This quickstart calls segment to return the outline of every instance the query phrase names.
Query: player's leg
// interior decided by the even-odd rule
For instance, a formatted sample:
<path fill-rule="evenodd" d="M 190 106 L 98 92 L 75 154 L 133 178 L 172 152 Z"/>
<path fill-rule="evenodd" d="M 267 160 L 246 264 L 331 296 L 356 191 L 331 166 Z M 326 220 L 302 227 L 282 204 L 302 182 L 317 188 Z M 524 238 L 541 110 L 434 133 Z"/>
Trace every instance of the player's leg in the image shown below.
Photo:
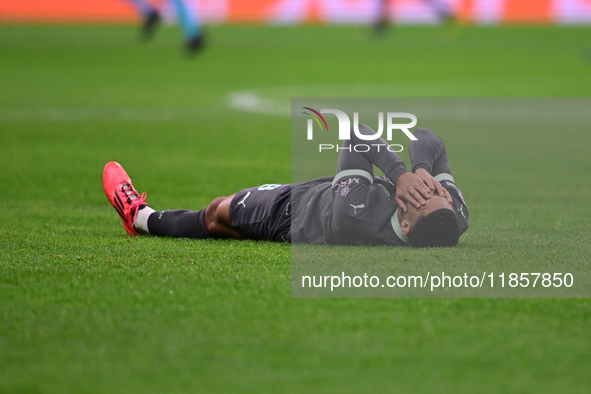
<path fill-rule="evenodd" d="M 440 21 L 444 22 L 448 22 L 453 20 L 453 14 L 450 9 L 448 2 L 444 0 L 422 0 L 425 2 L 432 8 L 437 15 Z"/>
<path fill-rule="evenodd" d="M 132 3 L 141 15 L 143 20 L 142 27 L 142 31 L 144 39 L 150 39 L 153 35 L 161 19 L 159 14 L 155 8 L 146 0 L 126 0 L 131 3 Z"/>
<path fill-rule="evenodd" d="M 203 46 L 203 33 L 197 15 L 189 9 L 183 0 L 171 0 L 175 8 L 182 28 L 186 43 L 187 50 L 191 53 L 199 49 Z"/>
<path fill-rule="evenodd" d="M 158 212 L 152 209 L 145 201 L 146 197 L 145 193 L 140 195 L 133 186 L 129 177 L 123 168 L 117 162 L 109 162 L 105 167 L 103 175 L 104 189 L 109 200 L 121 217 L 125 230 L 131 235 L 146 234 L 162 236 L 194 238 L 240 238 L 232 226 L 229 214 L 229 207 L 233 196 L 216 198 L 209 204 L 207 208 L 199 211 L 181 210 L 173 210 Z"/>
<path fill-rule="evenodd" d="M 217 212 L 219 224 L 227 225 L 226 219 L 230 219 L 230 224 L 237 232 L 241 239 L 264 240 L 279 242 L 290 242 L 291 214 L 291 184 L 266 184 L 261 186 L 241 190 L 229 201 L 229 210 L 226 210 L 227 201 L 222 202 Z"/>
<path fill-rule="evenodd" d="M 288 242 L 291 219 L 290 201 L 291 195 L 291 185 L 268 184 L 257 187 L 246 189 L 228 197 L 219 197 L 213 200 L 205 209 L 200 211 L 176 210 L 157 212 L 148 207 L 139 210 L 134 225 L 136 229 L 152 235 L 191 238 L 227 238 L 261 240 L 280 242 Z"/>
<path fill-rule="evenodd" d="M 229 214 L 229 207 L 233 196 L 228 197 L 219 197 L 215 199 L 204 209 L 199 211 L 183 210 L 169 210 L 161 212 L 155 211 L 148 207 L 140 210 L 134 224 L 135 228 L 143 233 L 159 236 L 167 236 L 177 238 L 192 238 L 196 239 L 213 238 L 240 238 L 237 232 L 232 226 Z"/>
<path fill-rule="evenodd" d="M 214 237 L 219 238 L 232 238 L 241 239 L 235 228 L 232 226 L 232 222 L 230 216 L 230 205 L 236 194 L 234 194 L 228 197 L 218 197 L 211 202 L 206 209 L 205 214 L 205 221 L 208 232 Z"/>
<path fill-rule="evenodd" d="M 374 23 L 374 29 L 376 34 L 380 35 L 384 33 L 385 29 L 388 24 L 389 20 L 389 4 L 390 0 L 377 0 L 378 4 L 378 13 Z"/>

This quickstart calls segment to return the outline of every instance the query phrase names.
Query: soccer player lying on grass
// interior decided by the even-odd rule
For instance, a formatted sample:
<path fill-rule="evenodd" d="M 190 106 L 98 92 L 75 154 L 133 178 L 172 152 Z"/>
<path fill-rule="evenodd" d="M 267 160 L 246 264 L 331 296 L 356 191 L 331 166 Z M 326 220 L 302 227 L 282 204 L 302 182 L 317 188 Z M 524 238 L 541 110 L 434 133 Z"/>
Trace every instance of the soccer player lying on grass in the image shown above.
<path fill-rule="evenodd" d="M 157 212 L 145 203 L 146 194 L 139 195 L 125 171 L 117 162 L 110 162 L 105 166 L 103 178 L 106 195 L 121 217 L 125 229 L 130 235 L 147 234 L 161 236 L 196 238 L 228 238 L 343 245 L 411 245 L 416 247 L 435 246 L 455 246 L 460 236 L 468 227 L 468 210 L 451 174 L 445 146 L 442 140 L 428 129 L 420 128 L 415 131 L 416 141 L 411 141 L 409 149 L 413 172 L 409 172 L 401 158 L 394 152 L 386 149 L 387 143 L 381 138 L 377 140 L 381 147 L 374 146 L 367 152 L 357 152 L 350 147 L 365 142 L 351 132 L 351 140 L 345 140 L 338 156 L 336 176 L 323 178 L 296 184 L 269 184 L 242 190 L 232 196 L 215 198 L 205 209 L 199 211 L 175 210 Z M 376 134 L 367 125 L 359 125 L 359 131 L 365 135 Z M 374 177 L 374 164 L 384 172 L 385 177 Z"/>

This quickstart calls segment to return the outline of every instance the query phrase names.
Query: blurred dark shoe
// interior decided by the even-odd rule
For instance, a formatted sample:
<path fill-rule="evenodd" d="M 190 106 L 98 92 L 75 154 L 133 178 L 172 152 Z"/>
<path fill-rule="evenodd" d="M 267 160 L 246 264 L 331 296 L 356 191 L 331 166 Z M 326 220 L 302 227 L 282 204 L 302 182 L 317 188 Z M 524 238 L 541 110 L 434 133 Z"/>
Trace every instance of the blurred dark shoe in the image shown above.
<path fill-rule="evenodd" d="M 381 36 L 384 34 L 387 24 L 381 21 L 376 23 L 373 25 L 374 31 L 377 36 Z"/>
<path fill-rule="evenodd" d="M 204 35 L 205 34 L 201 33 L 199 35 L 188 40 L 186 44 L 187 51 L 189 55 L 194 54 L 203 49 L 204 43 Z"/>
<path fill-rule="evenodd" d="M 142 27 L 142 31 L 143 39 L 146 41 L 150 40 L 153 36 L 157 28 L 160 24 L 161 20 L 160 14 L 156 11 L 152 10 L 144 19 Z"/>

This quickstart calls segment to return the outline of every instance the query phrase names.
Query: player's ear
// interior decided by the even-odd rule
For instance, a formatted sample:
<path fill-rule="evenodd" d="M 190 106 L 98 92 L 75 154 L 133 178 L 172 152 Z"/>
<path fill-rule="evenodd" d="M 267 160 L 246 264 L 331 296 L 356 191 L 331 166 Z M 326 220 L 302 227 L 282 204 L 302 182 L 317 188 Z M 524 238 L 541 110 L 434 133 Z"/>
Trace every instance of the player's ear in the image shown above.
<path fill-rule="evenodd" d="M 411 226 L 410 227 L 410 222 L 408 218 L 404 218 L 400 223 L 401 229 L 403 234 L 406 236 L 409 234 Z"/>

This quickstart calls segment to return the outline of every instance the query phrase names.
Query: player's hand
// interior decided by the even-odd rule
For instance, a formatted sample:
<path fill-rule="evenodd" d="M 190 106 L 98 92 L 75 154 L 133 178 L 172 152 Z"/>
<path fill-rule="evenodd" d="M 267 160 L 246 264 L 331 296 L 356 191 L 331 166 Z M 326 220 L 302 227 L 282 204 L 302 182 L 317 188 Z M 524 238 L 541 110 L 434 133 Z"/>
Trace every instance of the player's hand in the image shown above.
<path fill-rule="evenodd" d="M 422 205 L 426 205 L 426 200 L 432 197 L 431 190 L 426 185 L 424 181 L 417 175 L 410 172 L 406 172 L 399 177 L 396 183 L 396 201 L 403 211 L 407 213 L 407 206 L 406 202 L 413 205 L 418 209 Z"/>
<path fill-rule="evenodd" d="M 423 168 L 416 169 L 415 175 L 419 176 L 431 191 L 437 193 L 437 195 L 445 197 L 449 204 L 453 204 L 452 198 L 448 192 L 428 171 Z"/>

